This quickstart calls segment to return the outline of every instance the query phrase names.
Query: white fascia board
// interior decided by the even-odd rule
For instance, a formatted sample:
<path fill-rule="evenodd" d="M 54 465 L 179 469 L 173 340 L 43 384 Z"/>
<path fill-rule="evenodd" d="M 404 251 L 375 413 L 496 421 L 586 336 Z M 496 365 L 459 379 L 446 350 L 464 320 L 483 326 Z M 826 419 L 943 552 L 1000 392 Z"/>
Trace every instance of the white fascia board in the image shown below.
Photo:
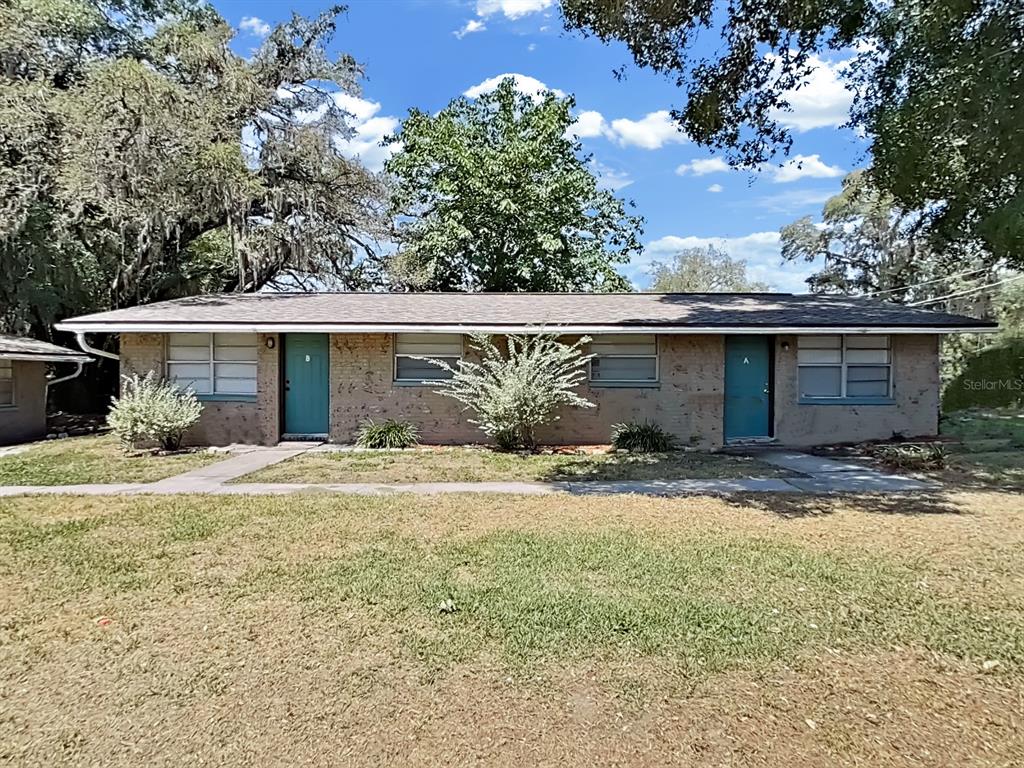
<path fill-rule="evenodd" d="M 641 325 L 476 325 L 350 324 L 338 323 L 310 324 L 250 323 L 183 323 L 149 322 L 115 323 L 94 322 L 80 323 L 70 321 L 55 324 L 57 329 L 70 332 L 153 333 L 191 332 L 292 333 L 459 333 L 524 334 L 549 332 L 592 335 L 638 333 L 669 335 L 754 335 L 875 334 L 924 334 L 991 333 L 999 329 L 990 327 L 903 326 L 882 327 L 878 326 L 807 327 L 799 326 L 749 327 L 740 326 L 720 327 Z"/>
<path fill-rule="evenodd" d="M 23 361 L 54 362 L 78 362 L 85 363 L 92 362 L 92 358 L 84 356 L 70 356 L 38 354 L 14 353 L 0 352 L 0 359 Z"/>

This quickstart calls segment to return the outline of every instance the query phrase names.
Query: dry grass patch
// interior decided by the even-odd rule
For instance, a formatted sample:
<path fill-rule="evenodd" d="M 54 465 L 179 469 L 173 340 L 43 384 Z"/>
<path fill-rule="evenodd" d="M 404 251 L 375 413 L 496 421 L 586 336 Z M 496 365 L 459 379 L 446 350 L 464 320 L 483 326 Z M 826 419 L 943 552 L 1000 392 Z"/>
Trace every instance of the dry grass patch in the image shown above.
<path fill-rule="evenodd" d="M 201 451 L 185 451 L 164 455 L 148 452 L 124 453 L 113 435 L 77 437 L 39 442 L 22 452 L 0 457 L 0 485 L 65 485 L 95 483 L 144 483 L 153 482 L 222 460 L 224 456 Z"/>
<path fill-rule="evenodd" d="M 286 497 L 25 498 L 0 501 L 0 756 L 18 764 L 262 764 L 559 764 L 924 765 L 940 756 L 953 764 L 1008 765 L 1022 756 L 1019 715 L 1024 674 L 1024 504 L 1010 494 L 844 499 L 762 497 L 761 504 L 705 498 L 444 496 L 367 498 L 314 494 Z"/>
<path fill-rule="evenodd" d="M 494 451 L 484 448 L 431 448 L 396 451 L 317 451 L 309 452 L 235 480 L 241 483 L 257 482 L 280 483 L 337 483 L 360 482 L 378 483 L 601 480 L 646 480 L 786 476 L 792 474 L 749 457 L 691 451 L 656 454 L 525 454 Z"/>

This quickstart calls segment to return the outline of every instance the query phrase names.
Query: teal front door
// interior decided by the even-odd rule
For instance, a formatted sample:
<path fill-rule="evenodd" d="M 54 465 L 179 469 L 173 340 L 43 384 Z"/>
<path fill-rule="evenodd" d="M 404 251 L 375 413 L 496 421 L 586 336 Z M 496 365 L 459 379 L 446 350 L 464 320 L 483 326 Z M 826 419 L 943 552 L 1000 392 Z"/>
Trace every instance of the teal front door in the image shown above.
<path fill-rule="evenodd" d="M 329 428 L 329 347 L 327 334 L 285 334 L 284 342 L 284 434 L 289 435 L 326 435 Z"/>
<path fill-rule="evenodd" d="M 771 433 L 770 416 L 771 377 L 770 356 L 772 343 L 769 336 L 726 336 L 725 347 L 725 403 L 724 432 L 726 440 L 769 437 Z"/>

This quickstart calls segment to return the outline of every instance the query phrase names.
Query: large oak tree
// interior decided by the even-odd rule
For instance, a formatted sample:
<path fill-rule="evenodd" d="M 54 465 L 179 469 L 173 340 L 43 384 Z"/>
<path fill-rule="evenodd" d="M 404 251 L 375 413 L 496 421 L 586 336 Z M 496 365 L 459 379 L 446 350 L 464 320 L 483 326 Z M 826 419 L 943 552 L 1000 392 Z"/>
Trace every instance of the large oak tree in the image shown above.
<path fill-rule="evenodd" d="M 231 51 L 232 29 L 210 6 L 190 0 L 7 0 L 0 9 L 0 328 L 48 337 L 55 319 L 83 311 L 118 307 L 210 290 L 255 290 L 288 271 L 328 275 L 352 287 L 380 281 L 366 237 L 383 228 L 383 193 L 379 179 L 339 152 L 336 139 L 350 130 L 336 94 L 356 92 L 361 70 L 351 56 L 326 54 L 340 6 L 313 20 L 296 17 L 274 29 L 248 60 Z"/>
<path fill-rule="evenodd" d="M 673 114 L 682 129 L 699 144 L 723 150 L 736 166 L 756 167 L 790 145 L 791 137 L 778 118 L 791 93 L 808 82 L 819 55 L 856 53 L 847 76 L 856 95 L 850 123 L 869 137 L 875 183 L 892 197 L 900 208 L 922 214 L 922 227 L 935 245 L 978 248 L 993 262 L 1005 260 L 1024 266 L 1024 5 L 1018 0 L 705 0 L 561 0 L 565 26 L 605 40 L 625 42 L 636 63 L 673 78 L 685 96 Z"/>

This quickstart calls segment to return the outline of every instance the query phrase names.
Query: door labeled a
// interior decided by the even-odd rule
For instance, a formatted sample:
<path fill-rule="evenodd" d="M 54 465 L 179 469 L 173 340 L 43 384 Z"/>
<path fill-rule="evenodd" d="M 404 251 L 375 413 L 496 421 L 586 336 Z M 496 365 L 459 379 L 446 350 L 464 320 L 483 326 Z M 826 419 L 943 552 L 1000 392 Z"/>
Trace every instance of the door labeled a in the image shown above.
<path fill-rule="evenodd" d="M 329 428 L 329 342 L 327 334 L 286 334 L 284 340 L 284 434 L 289 435 L 327 435 Z"/>
<path fill-rule="evenodd" d="M 765 438 L 771 436 L 770 414 L 771 380 L 771 338 L 764 336 L 725 336 L 725 394 L 724 435 L 726 440 L 750 438 Z"/>

